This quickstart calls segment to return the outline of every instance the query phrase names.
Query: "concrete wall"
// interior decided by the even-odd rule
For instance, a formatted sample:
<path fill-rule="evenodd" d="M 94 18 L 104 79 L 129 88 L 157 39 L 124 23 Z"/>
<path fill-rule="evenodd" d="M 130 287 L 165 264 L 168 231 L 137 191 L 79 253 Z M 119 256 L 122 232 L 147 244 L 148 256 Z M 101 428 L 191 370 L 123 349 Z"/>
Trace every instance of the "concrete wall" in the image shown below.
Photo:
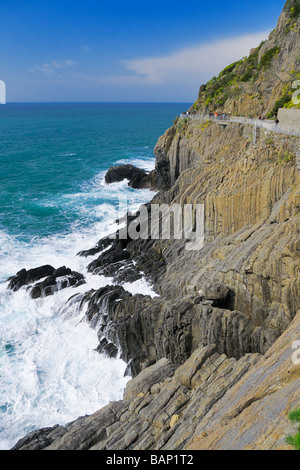
<path fill-rule="evenodd" d="M 285 126 L 285 125 L 289 126 L 293 126 L 295 128 L 300 129 L 300 109 L 288 109 L 281 108 L 278 112 L 278 117 L 280 125 L 281 126 Z"/>

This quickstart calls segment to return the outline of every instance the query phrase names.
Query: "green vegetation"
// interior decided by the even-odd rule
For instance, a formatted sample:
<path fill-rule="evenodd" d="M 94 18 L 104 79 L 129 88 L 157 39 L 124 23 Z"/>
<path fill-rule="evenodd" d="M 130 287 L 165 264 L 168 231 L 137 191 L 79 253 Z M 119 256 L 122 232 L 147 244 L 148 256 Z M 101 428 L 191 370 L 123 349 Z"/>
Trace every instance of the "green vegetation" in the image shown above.
<path fill-rule="evenodd" d="M 294 423 L 299 423 L 298 429 L 296 434 L 293 436 L 288 436 L 286 440 L 287 443 L 291 445 L 296 449 L 294 450 L 300 450 L 300 408 L 298 408 L 289 413 L 289 419 Z"/>
<path fill-rule="evenodd" d="M 296 105 L 295 104 L 292 100 L 293 95 L 296 90 L 292 88 L 292 83 L 300 78 L 300 74 L 295 72 L 296 71 L 291 71 L 290 74 L 293 78 L 290 83 L 285 86 L 282 91 L 282 94 L 280 98 L 275 104 L 271 112 L 266 115 L 267 119 L 277 116 L 278 110 L 280 108 L 285 108 L 289 109 L 291 108 L 300 109 L 300 104 Z"/>
<path fill-rule="evenodd" d="M 280 52 L 280 48 L 276 46 L 267 51 L 262 57 L 259 64 L 258 69 L 265 69 L 269 67 L 270 67 L 272 61 L 275 56 Z"/>
<path fill-rule="evenodd" d="M 285 12 L 289 12 L 291 17 L 294 18 L 295 18 L 299 17 L 300 13 L 300 5 L 299 0 L 287 0 L 285 6 L 284 5 L 284 10 Z"/>
<path fill-rule="evenodd" d="M 202 130 L 204 130 L 209 127 L 213 124 L 211 120 L 206 120 L 205 122 L 201 123 L 198 127 Z"/>
<path fill-rule="evenodd" d="M 193 104 L 193 109 L 197 110 L 204 106 L 213 111 L 224 106 L 228 99 L 233 99 L 238 98 L 245 91 L 243 83 L 253 83 L 257 78 L 260 70 L 267 68 L 271 62 L 273 57 L 279 52 L 279 48 L 277 47 L 263 55 L 262 59 L 263 61 L 261 66 L 258 61 L 259 53 L 265 41 L 263 41 L 257 48 L 253 50 L 249 56 L 244 58 L 229 65 L 222 70 L 219 75 L 212 78 L 206 85 L 202 85 L 199 92 L 198 100 Z M 252 91 L 252 99 L 259 97 L 260 94 Z"/>
<path fill-rule="evenodd" d="M 295 155 L 289 152 L 280 152 L 279 155 L 279 165 L 284 166 L 291 162 L 293 162 L 295 158 Z"/>
<path fill-rule="evenodd" d="M 273 137 L 270 137 L 266 139 L 266 143 L 268 146 L 272 146 L 274 143 L 273 139 L 271 138 Z"/>
<path fill-rule="evenodd" d="M 176 128 L 177 132 L 185 132 L 188 124 L 189 119 L 187 118 L 182 118 L 184 119 L 179 119 L 176 124 Z"/>
<path fill-rule="evenodd" d="M 247 71 L 246 71 L 244 75 L 243 74 L 240 80 L 243 82 L 248 82 L 253 76 L 253 66 L 249 67 Z"/>
<path fill-rule="evenodd" d="M 292 99 L 292 95 L 293 96 L 296 90 L 294 87 L 292 90 L 292 87 L 289 91 L 289 94 L 290 100 L 288 101 L 284 104 L 284 108 L 290 109 L 291 108 L 300 109 L 300 103 L 296 105 Z M 293 76 L 293 81 L 299 80 L 300 78 L 300 73 L 294 72 L 296 71 L 292 71 L 291 70 L 290 75 Z M 298 98 L 299 98 L 300 93 L 299 91 Z"/>
<path fill-rule="evenodd" d="M 269 119 L 277 115 L 279 109 L 285 107 L 291 100 L 293 92 L 290 84 L 288 84 L 288 85 L 284 87 L 282 91 L 282 95 L 280 99 L 276 101 L 276 102 L 273 108 L 270 113 L 267 114 L 266 118 Z"/>
<path fill-rule="evenodd" d="M 298 0 L 294 0 L 286 3 L 286 11 L 288 11 L 290 15 L 290 17 L 287 21 L 285 30 L 285 34 L 287 34 L 291 31 L 295 31 L 297 28 L 297 21 L 300 15 L 300 3 Z"/>
<path fill-rule="evenodd" d="M 295 19 L 299 17 L 300 15 L 300 2 L 297 2 L 290 10 L 291 17 Z"/>
<path fill-rule="evenodd" d="M 281 47 L 275 42 L 275 46 L 265 51 L 263 46 L 267 41 L 263 41 L 259 46 L 251 51 L 250 55 L 225 67 L 220 73 L 205 84 L 200 87 L 198 98 L 193 107 L 194 111 L 203 110 L 206 108 L 206 112 L 222 111 L 224 107 L 231 111 L 233 116 L 240 107 L 240 96 L 244 93 L 249 110 L 253 114 L 260 114 L 259 110 L 264 108 L 264 103 L 263 90 L 265 90 L 264 82 L 270 81 L 272 83 L 276 81 L 275 76 L 282 82 L 287 79 L 279 77 L 275 72 L 277 64 L 276 58 L 281 52 Z M 283 88 L 281 95 L 265 118 L 269 119 L 276 118 L 279 108 L 300 108 L 300 105 L 296 105 L 292 101 L 292 96 L 295 91 L 292 87 L 292 82 L 300 78 L 295 71 L 295 74 L 290 73 L 292 79 L 287 83 L 282 83 L 282 88 L 275 83 L 277 96 L 277 89 Z M 289 31 L 296 30 L 300 13 L 300 0 L 287 0 L 284 10 L 287 14 L 286 24 Z M 277 30 L 275 29 L 270 35 L 276 41 L 277 37 Z M 225 106 L 230 103 L 230 106 Z"/>

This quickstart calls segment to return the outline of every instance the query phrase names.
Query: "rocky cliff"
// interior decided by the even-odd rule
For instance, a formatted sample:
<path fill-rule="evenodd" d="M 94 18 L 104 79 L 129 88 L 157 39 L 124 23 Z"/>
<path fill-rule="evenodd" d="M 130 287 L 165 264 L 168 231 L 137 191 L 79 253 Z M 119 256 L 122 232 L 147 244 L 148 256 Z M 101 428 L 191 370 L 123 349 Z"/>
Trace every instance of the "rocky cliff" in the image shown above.
<path fill-rule="evenodd" d="M 235 115 L 243 115 L 256 118 L 260 115 L 268 117 L 276 117 L 279 108 L 294 106 L 291 100 L 294 91 L 293 83 L 300 78 L 300 21 L 299 17 L 300 9 L 299 0 L 288 0 L 285 5 L 276 27 L 270 34 L 268 39 L 250 51 L 249 55 L 226 67 L 217 77 L 213 77 L 208 83 L 201 86 L 198 97 L 191 110 L 203 112 L 212 111 L 231 113 Z"/>
<path fill-rule="evenodd" d="M 161 136 L 155 148 L 156 168 L 151 178 L 159 190 L 146 208 L 149 219 L 154 205 L 193 205 L 192 219 L 195 224 L 197 204 L 204 206 L 204 246 L 188 251 L 186 239 L 176 237 L 172 231 L 170 238 L 122 237 L 119 230 L 115 239 L 104 238 L 96 246 L 78 254 L 87 257 L 88 271 L 113 277 L 114 284 L 69 300 L 81 307 L 87 321 L 99 332 L 99 351 L 114 356 L 120 352 L 132 377 L 127 385 L 123 400 L 111 404 L 91 416 L 82 417 L 70 424 L 34 431 L 16 444 L 15 449 L 107 449 L 114 450 L 165 449 L 269 449 L 288 448 L 284 438 L 294 430 L 288 418 L 289 411 L 300 405 L 300 367 L 293 346 L 300 338 L 299 284 L 299 172 L 296 162 L 300 141 L 297 137 L 280 135 L 263 129 L 255 131 L 251 125 L 181 119 Z M 132 295 L 123 288 L 124 281 L 137 280 L 143 274 L 152 284 L 158 296 Z M 287 26 L 297 2 L 287 2 L 279 23 L 281 32 L 284 18 Z M 129 215 L 129 222 L 141 228 L 139 213 Z M 294 42 L 295 27 L 289 33 L 292 51 L 300 45 Z"/>

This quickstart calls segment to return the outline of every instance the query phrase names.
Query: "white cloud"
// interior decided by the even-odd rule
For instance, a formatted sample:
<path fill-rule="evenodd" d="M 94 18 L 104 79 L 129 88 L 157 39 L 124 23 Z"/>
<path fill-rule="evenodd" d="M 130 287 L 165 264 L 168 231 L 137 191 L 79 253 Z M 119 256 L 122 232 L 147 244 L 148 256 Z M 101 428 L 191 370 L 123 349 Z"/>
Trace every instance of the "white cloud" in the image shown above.
<path fill-rule="evenodd" d="M 59 84 L 66 97 L 73 91 L 72 97 L 76 95 L 82 100 L 94 99 L 98 101 L 156 101 L 191 102 L 196 98 L 200 85 L 206 82 L 221 71 L 224 67 L 248 55 L 251 48 L 258 46 L 262 40 L 267 39 L 269 32 L 263 32 L 224 39 L 221 39 L 183 48 L 161 56 L 134 58 L 112 63 L 105 64 L 105 69 L 99 65 L 98 69 L 91 70 L 87 67 L 76 67 L 77 63 L 71 60 L 53 60 L 34 67 L 30 71 L 35 73 L 38 80 L 43 76 L 48 78 L 47 85 L 51 80 L 56 88 Z M 81 44 L 81 52 L 88 52 L 89 47 Z M 110 73 L 105 73 L 110 66 Z"/>
<path fill-rule="evenodd" d="M 178 50 L 168 55 L 157 57 L 148 57 L 139 59 L 123 60 L 122 62 L 127 70 L 134 72 L 134 76 L 140 78 L 140 81 L 157 84 L 169 82 L 172 87 L 172 82 L 187 81 L 192 76 L 199 81 L 199 77 L 204 77 L 208 78 L 218 73 L 227 65 L 249 54 L 250 49 L 259 45 L 261 41 L 268 37 L 269 32 L 259 32 L 261 33 L 250 34 L 239 37 L 219 40 L 206 44 L 202 44 Z"/>
<path fill-rule="evenodd" d="M 41 65 L 34 66 L 33 68 L 28 71 L 33 72 L 39 72 L 43 73 L 48 76 L 51 76 L 64 69 L 77 65 L 77 63 L 71 60 L 62 60 L 58 61 L 54 60 L 50 62 L 49 63 L 45 62 Z"/>

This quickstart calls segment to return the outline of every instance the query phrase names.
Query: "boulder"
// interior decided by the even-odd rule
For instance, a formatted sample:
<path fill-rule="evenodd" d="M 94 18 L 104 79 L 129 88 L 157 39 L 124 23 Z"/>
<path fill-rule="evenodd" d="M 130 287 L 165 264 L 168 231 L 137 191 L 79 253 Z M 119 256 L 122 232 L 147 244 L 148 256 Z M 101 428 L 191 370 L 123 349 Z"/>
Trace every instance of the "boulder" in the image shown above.
<path fill-rule="evenodd" d="M 81 274 L 63 266 L 55 270 L 52 274 L 42 281 L 37 283 L 32 286 L 28 287 L 30 294 L 31 298 L 35 299 L 46 296 L 52 295 L 56 292 L 62 289 L 69 287 L 77 287 L 82 284 L 85 283 L 84 276 Z"/>
<path fill-rule="evenodd" d="M 8 281 L 9 281 L 8 288 L 14 291 L 18 290 L 25 285 L 28 285 L 41 279 L 51 275 L 55 272 L 55 268 L 49 265 L 44 265 L 39 267 L 28 270 L 24 269 L 20 270 L 16 275 L 9 278 Z"/>
<path fill-rule="evenodd" d="M 107 172 L 105 176 L 105 182 L 108 184 L 124 181 L 122 180 L 126 179 L 129 181 L 128 185 L 134 188 L 138 189 L 147 187 L 151 186 L 151 179 L 145 170 L 136 167 L 130 164 L 124 164 L 122 165 L 117 165 L 110 168 Z"/>

